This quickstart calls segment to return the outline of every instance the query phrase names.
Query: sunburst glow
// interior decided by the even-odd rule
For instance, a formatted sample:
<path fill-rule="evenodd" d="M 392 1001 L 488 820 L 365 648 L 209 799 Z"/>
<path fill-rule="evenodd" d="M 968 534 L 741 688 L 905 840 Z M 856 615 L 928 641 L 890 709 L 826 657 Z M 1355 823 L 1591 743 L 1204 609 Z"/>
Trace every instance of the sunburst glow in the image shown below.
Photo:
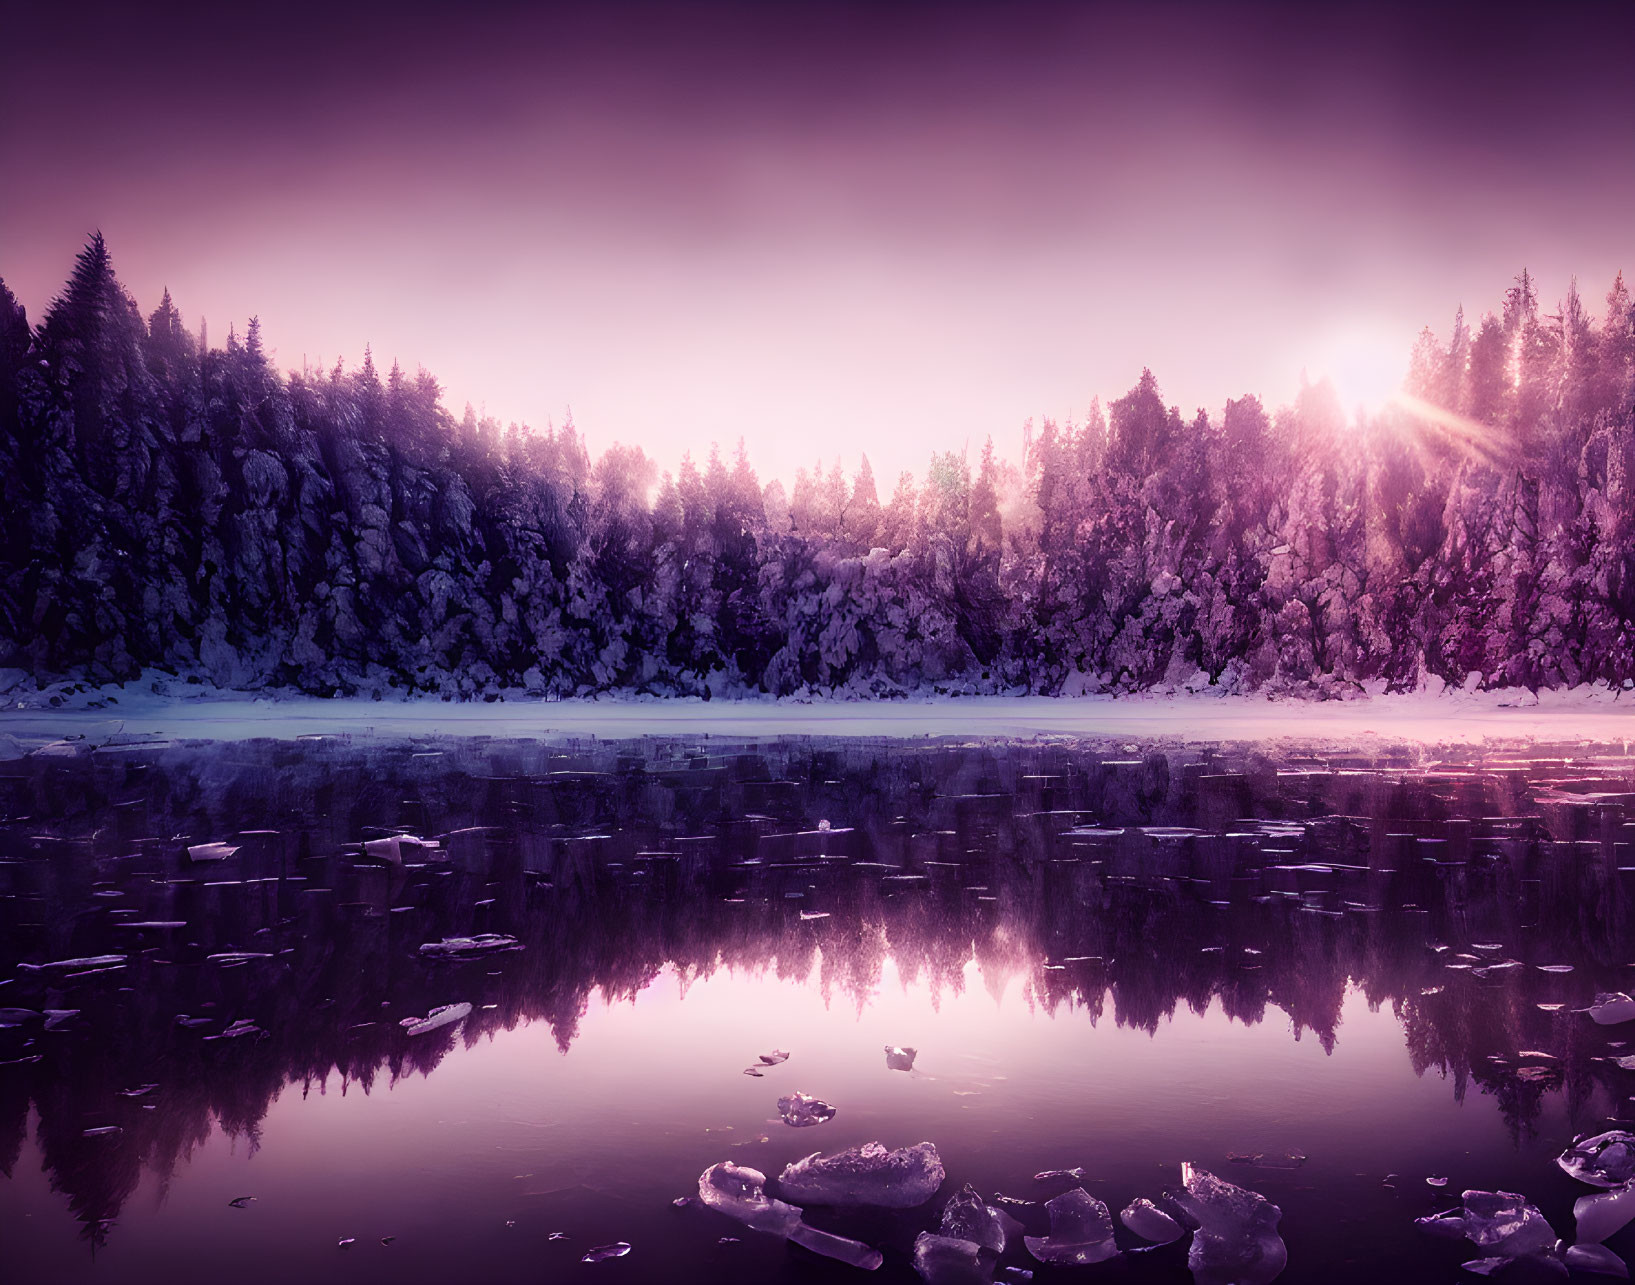
<path fill-rule="evenodd" d="M 1400 336 L 1384 327 L 1353 326 L 1331 332 L 1319 347 L 1312 368 L 1313 376 L 1331 382 L 1346 412 L 1375 413 L 1400 396 L 1407 366 L 1408 354 Z"/>

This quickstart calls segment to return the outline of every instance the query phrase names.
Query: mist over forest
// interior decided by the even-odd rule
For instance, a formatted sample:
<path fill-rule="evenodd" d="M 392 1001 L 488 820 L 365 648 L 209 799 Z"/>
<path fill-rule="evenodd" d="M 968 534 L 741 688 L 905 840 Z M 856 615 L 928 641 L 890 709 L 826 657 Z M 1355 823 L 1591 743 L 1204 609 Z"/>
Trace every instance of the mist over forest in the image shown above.
<path fill-rule="evenodd" d="M 1635 499 L 1635 307 L 1620 275 L 1603 297 L 1545 303 L 1523 271 L 1482 316 L 1418 338 L 1400 401 L 1363 417 L 1345 410 L 1327 383 L 1308 384 L 1286 408 L 1242 396 L 1216 417 L 1167 406 L 1154 374 L 1083 421 L 1029 425 L 1023 460 L 937 453 L 920 482 L 822 468 L 763 485 L 742 448 L 665 471 L 636 447 L 616 446 L 594 459 L 572 423 L 539 431 L 450 410 L 432 373 L 362 364 L 283 374 L 271 365 L 257 321 L 216 347 L 188 328 L 168 292 L 147 317 L 121 285 L 98 234 L 37 326 L 0 282 L 0 664 L 15 681 L 116 683 L 157 671 L 223 688 L 495 698 L 502 694 L 825 695 L 1182 690 L 1339 696 L 1454 684 L 1484 688 L 1626 684 L 1635 672 Z"/>

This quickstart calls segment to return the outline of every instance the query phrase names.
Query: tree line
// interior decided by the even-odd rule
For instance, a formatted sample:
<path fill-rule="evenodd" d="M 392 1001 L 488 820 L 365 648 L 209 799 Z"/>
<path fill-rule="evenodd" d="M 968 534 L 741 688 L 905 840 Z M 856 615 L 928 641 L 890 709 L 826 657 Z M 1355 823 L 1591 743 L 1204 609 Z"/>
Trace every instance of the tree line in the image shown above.
<path fill-rule="evenodd" d="M 284 374 L 272 366 L 256 319 L 217 348 L 188 330 L 168 292 L 145 320 L 95 235 L 37 327 L 0 282 L 0 665 L 46 681 L 122 682 L 154 669 L 226 687 L 490 697 L 506 692 L 897 696 L 916 692 L 1283 691 L 1320 696 L 1414 688 L 1429 680 L 1485 687 L 1622 683 L 1634 675 L 1635 308 L 1620 274 L 1597 319 L 1574 288 L 1548 313 L 1526 271 L 1474 328 L 1459 313 L 1445 340 L 1426 330 L 1415 347 L 1401 403 L 1350 417 L 1328 383 L 1304 384 L 1291 405 L 1272 411 L 1251 395 L 1186 420 L 1147 371 L 1128 393 L 1077 422 L 1029 425 L 1022 463 L 939 452 L 919 485 L 906 473 L 883 495 L 869 467 L 802 471 L 791 488 L 758 479 L 743 449 L 663 473 L 639 448 L 615 446 L 594 459 L 572 423 L 540 432 L 448 410 L 432 375 L 362 365 Z"/>

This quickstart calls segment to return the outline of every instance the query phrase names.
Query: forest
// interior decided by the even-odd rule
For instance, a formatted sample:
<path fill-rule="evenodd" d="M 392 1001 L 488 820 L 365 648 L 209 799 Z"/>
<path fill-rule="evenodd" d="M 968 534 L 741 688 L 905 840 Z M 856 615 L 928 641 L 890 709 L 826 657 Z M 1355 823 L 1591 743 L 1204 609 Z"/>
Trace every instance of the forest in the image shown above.
<path fill-rule="evenodd" d="M 1524 270 L 1481 321 L 1418 337 L 1400 401 L 1368 416 L 1346 412 L 1328 383 L 1305 383 L 1292 405 L 1269 411 L 1254 395 L 1228 401 L 1219 418 L 1166 405 L 1153 374 L 1081 422 L 1029 424 L 1022 461 L 937 453 L 918 485 L 908 474 L 881 489 L 865 460 L 852 477 L 837 464 L 762 484 L 742 448 L 665 472 L 637 447 L 615 446 L 594 459 L 572 422 L 542 431 L 449 411 L 432 374 L 362 365 L 284 373 L 272 366 L 256 319 L 218 348 L 188 329 L 168 292 L 145 320 L 96 234 L 37 326 L 0 282 L 0 665 L 14 681 L 124 683 L 156 671 L 215 688 L 486 699 L 616 694 L 889 697 L 923 694 L 1197 691 L 1333 697 L 1448 686 L 1539 689 L 1635 679 L 1635 306 L 1620 274 L 1599 311 L 1572 290 L 1551 312 Z"/>

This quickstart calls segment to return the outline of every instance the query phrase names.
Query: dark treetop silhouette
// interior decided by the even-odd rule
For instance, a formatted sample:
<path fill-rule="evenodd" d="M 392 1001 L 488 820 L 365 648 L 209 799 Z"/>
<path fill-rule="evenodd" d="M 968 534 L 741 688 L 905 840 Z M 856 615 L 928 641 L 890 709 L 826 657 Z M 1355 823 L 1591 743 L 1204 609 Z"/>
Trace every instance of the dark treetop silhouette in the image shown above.
<path fill-rule="evenodd" d="M 1428 675 L 1486 686 L 1625 682 L 1635 671 L 1635 497 L 1635 309 L 1620 276 L 1597 324 L 1575 292 L 1545 315 L 1526 272 L 1473 331 L 1459 315 L 1447 344 L 1425 332 L 1407 377 L 1411 400 L 1354 423 L 1322 384 L 1271 416 L 1253 396 L 1228 403 L 1219 421 L 1166 407 L 1152 375 L 1082 425 L 1048 423 L 1030 435 L 1024 467 L 942 453 L 918 489 L 905 476 L 883 500 L 870 471 L 802 473 L 791 492 L 758 482 L 743 452 L 661 477 L 639 449 L 615 447 L 593 462 L 571 424 L 542 434 L 446 412 L 433 376 L 363 366 L 281 376 L 268 362 L 257 321 L 216 350 L 189 333 L 168 293 L 145 323 L 96 235 L 38 329 L 0 285 L 0 665 L 37 680 L 124 681 L 152 668 L 227 687 L 496 697 L 501 691 L 893 695 L 913 691 L 1119 691 L 1162 686 L 1332 694 L 1413 687 Z"/>

